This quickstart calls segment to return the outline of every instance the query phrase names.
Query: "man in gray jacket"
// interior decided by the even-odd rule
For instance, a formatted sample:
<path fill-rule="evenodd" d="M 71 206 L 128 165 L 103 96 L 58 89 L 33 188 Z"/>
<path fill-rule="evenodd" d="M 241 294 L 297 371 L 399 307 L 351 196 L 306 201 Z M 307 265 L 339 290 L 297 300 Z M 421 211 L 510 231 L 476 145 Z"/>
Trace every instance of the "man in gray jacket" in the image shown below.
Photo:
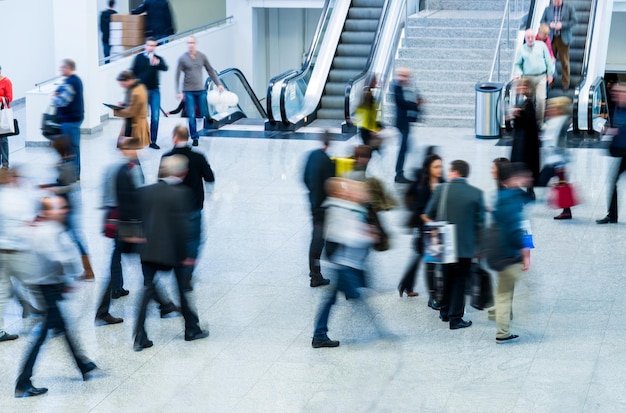
<path fill-rule="evenodd" d="M 176 74 L 176 80 L 177 96 L 180 101 L 184 98 L 185 104 L 185 109 L 189 119 L 189 130 L 193 141 L 192 146 L 198 146 L 198 141 L 199 137 L 196 126 L 196 108 L 199 108 L 199 113 L 200 117 L 204 117 L 208 116 L 207 98 L 207 92 L 204 86 L 203 71 L 203 67 L 207 72 L 212 80 L 217 86 L 220 93 L 224 91 L 224 88 L 218 77 L 216 72 L 210 64 L 206 55 L 196 49 L 196 41 L 195 37 L 191 36 L 187 39 L 188 51 L 179 58 Z M 182 89 L 180 83 L 180 76 L 182 72 L 184 75 Z"/>
<path fill-rule="evenodd" d="M 569 46 L 572 41 L 572 28 L 577 22 L 576 13 L 574 7 L 567 4 L 563 4 L 563 0 L 554 0 L 544 11 L 541 22 L 547 24 L 550 28 L 550 33 L 551 43 L 554 55 L 559 57 L 561 64 L 561 78 L 564 91 L 569 88 L 570 80 L 570 69 Z"/>
<path fill-rule="evenodd" d="M 472 259 L 475 255 L 478 242 L 479 233 L 484 224 L 484 214 L 485 210 L 482 191 L 468 184 L 469 166 L 464 160 L 455 160 L 451 164 L 448 176 L 450 182 L 441 184 L 437 187 L 422 216 L 423 221 L 444 220 L 456 225 L 456 243 L 458 262 L 443 265 L 444 284 L 443 289 L 443 296 L 440 308 L 440 317 L 442 321 L 449 322 L 450 329 L 459 329 L 471 326 L 472 322 L 463 320 L 465 304 L 465 283 L 470 273 Z"/>

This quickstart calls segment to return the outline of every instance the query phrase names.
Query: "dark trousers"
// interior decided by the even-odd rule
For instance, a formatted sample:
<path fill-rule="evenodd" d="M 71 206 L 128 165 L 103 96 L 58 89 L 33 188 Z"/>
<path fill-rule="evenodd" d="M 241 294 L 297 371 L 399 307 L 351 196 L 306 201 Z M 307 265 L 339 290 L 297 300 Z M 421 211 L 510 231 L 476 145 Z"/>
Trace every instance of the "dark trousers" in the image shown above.
<path fill-rule="evenodd" d="M 400 147 L 399 149 L 397 161 L 395 170 L 396 172 L 396 177 L 403 177 L 404 175 L 403 170 L 407 151 L 408 151 L 409 128 L 405 129 L 400 129 L 401 137 Z"/>
<path fill-rule="evenodd" d="M 614 174 L 612 181 L 611 198 L 610 196 L 608 215 L 610 219 L 617 220 L 618 218 L 618 200 L 617 183 L 619 178 L 624 171 L 626 171 L 626 157 L 622 157 L 619 165 L 617 169 Z"/>
<path fill-rule="evenodd" d="M 81 372 L 85 372 L 91 362 L 87 357 L 85 357 L 68 330 L 59 308 L 57 302 L 63 299 L 62 295 L 63 285 L 40 285 L 38 287 L 46 305 L 46 314 L 37 338 L 32 347 L 27 354 L 15 387 L 21 389 L 26 389 L 32 386 L 31 379 L 34 367 L 39 351 L 45 341 L 49 328 L 55 328 L 61 330 L 71 352 L 76 364 Z"/>
<path fill-rule="evenodd" d="M 319 275 L 321 274 L 321 266 L 320 264 L 321 256 L 324 246 L 324 231 L 325 211 L 322 207 L 312 211 L 312 223 L 313 227 L 312 236 L 309 252 L 309 258 L 310 276 Z"/>
<path fill-rule="evenodd" d="M 155 279 L 158 271 L 170 271 L 172 267 L 165 267 L 157 264 L 142 262 L 142 269 L 144 277 L 144 287 L 135 330 L 135 336 L 147 336 L 145 328 L 145 322 L 148 304 L 152 300 L 156 300 L 157 296 L 156 280 Z M 185 274 L 184 267 L 180 266 L 173 268 L 179 292 L 181 312 L 185 322 L 185 330 L 186 334 L 192 334 L 196 333 L 200 330 L 198 317 L 195 311 L 191 307 L 184 290 L 185 280 Z"/>
<path fill-rule="evenodd" d="M 471 258 L 459 258 L 457 263 L 443 265 L 443 295 L 440 307 L 440 313 L 442 317 L 448 317 L 451 325 L 460 322 L 464 313 L 465 303 L 465 286 L 466 280 L 469 276 L 471 269 Z"/>

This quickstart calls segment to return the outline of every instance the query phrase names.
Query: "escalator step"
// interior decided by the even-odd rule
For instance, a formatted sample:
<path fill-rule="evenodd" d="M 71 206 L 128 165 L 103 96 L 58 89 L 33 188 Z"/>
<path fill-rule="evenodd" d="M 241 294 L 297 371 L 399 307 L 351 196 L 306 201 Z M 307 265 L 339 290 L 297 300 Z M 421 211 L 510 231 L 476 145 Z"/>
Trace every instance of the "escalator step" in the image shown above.
<path fill-rule="evenodd" d="M 321 107 L 323 108 L 330 109 L 343 110 L 345 104 L 345 100 L 344 96 L 322 96 L 321 101 Z"/>
<path fill-rule="evenodd" d="M 357 77 L 361 72 L 361 70 L 344 70 L 334 69 L 330 71 L 328 77 L 328 81 L 333 82 L 346 82 Z"/>
<path fill-rule="evenodd" d="M 359 20 L 351 19 L 347 19 L 344 25 L 344 31 L 367 31 L 372 32 L 376 30 L 378 26 L 379 20 L 377 19 L 357 19 Z"/>
<path fill-rule="evenodd" d="M 375 33 L 369 32 L 343 32 L 341 35 L 341 42 L 344 43 L 367 44 L 371 45 L 375 37 Z"/>
<path fill-rule="evenodd" d="M 352 7 L 364 7 L 377 8 L 375 7 L 381 8 L 384 4 L 384 0 L 353 0 L 352 3 Z"/>
<path fill-rule="evenodd" d="M 317 111 L 316 115 L 318 119 L 336 119 L 340 120 L 345 118 L 344 111 L 342 110 L 321 108 Z"/>
<path fill-rule="evenodd" d="M 362 70 L 367 62 L 367 56 L 363 57 L 346 57 L 341 56 L 333 58 L 332 68 L 335 69 Z"/>
<path fill-rule="evenodd" d="M 346 86 L 346 82 L 327 82 L 324 89 L 324 95 L 328 95 L 343 96 L 345 92 Z"/>
<path fill-rule="evenodd" d="M 371 8 L 351 7 L 348 12 L 348 18 L 353 19 L 380 19 L 382 11 L 382 8 Z"/>
<path fill-rule="evenodd" d="M 371 50 L 371 44 L 339 44 L 336 52 L 336 56 L 368 56 Z"/>

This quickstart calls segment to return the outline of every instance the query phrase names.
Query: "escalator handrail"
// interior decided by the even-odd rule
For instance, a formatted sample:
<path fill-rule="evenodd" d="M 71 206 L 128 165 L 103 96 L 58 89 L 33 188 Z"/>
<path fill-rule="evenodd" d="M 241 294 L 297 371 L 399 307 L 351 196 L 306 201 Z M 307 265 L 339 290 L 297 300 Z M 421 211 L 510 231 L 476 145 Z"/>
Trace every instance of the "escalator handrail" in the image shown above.
<path fill-rule="evenodd" d="M 329 12 L 329 6 L 332 0 L 325 0 L 325 1 L 316 30 L 306 57 L 300 69 L 298 70 L 292 69 L 284 72 L 270 79 L 268 87 L 266 103 L 267 111 L 270 116 L 269 120 L 274 120 L 273 110 L 271 109 L 272 101 L 271 95 L 274 85 L 282 81 L 280 96 L 280 109 L 282 122 L 285 122 L 287 117 L 284 107 L 284 96 L 287 83 L 292 79 L 303 76 L 308 71 L 313 59 L 313 54 L 316 49 L 318 43 L 320 42 L 322 29 Z"/>
<path fill-rule="evenodd" d="M 218 73 L 218 78 L 222 79 L 221 78 L 225 76 L 230 74 L 234 74 L 241 82 L 256 108 L 262 116 L 262 117 L 267 118 L 267 114 L 265 110 L 250 85 L 245 76 L 239 69 L 235 68 L 228 68 Z M 207 77 L 205 84 L 205 90 L 207 90 L 212 82 L 212 78 Z"/>
<path fill-rule="evenodd" d="M 366 62 L 363 71 L 354 78 L 349 80 L 346 85 L 344 97 L 344 112 L 345 120 L 348 125 L 353 125 L 350 110 L 350 95 L 354 82 L 361 80 L 369 75 L 371 65 L 379 43 L 383 26 L 388 14 L 390 0 L 385 0 L 382 13 L 377 26 L 374 39 Z"/>
<path fill-rule="evenodd" d="M 593 125 L 593 107 L 595 92 L 599 87 L 600 89 L 602 98 L 606 103 L 607 99 L 606 85 L 603 77 L 597 76 L 593 83 L 590 85 L 588 97 L 588 134 L 594 134 Z M 608 107 L 607 112 L 608 114 Z"/>
<path fill-rule="evenodd" d="M 581 80 L 574 90 L 573 103 L 573 131 L 576 133 L 580 132 L 578 111 L 580 104 L 580 93 L 587 80 L 589 65 L 591 45 L 593 40 L 593 32 L 595 24 L 596 11 L 597 7 L 597 0 L 592 0 L 589 17 L 583 60 L 583 64 L 581 74 Z M 588 130 L 590 133 L 592 130 L 591 124 L 587 124 Z M 589 119 L 592 115 L 588 114 Z"/>
<path fill-rule="evenodd" d="M 291 75 L 292 75 L 298 72 L 294 69 L 290 69 L 270 79 L 268 86 L 266 98 L 266 108 L 269 120 L 272 121 L 274 120 L 274 116 L 272 106 L 272 92 L 276 83 L 277 83 Z"/>
<path fill-rule="evenodd" d="M 535 14 L 536 0 L 531 0 L 529 7 L 529 9 L 526 21 L 526 30 L 532 28 L 532 22 L 533 24 L 532 18 Z"/>

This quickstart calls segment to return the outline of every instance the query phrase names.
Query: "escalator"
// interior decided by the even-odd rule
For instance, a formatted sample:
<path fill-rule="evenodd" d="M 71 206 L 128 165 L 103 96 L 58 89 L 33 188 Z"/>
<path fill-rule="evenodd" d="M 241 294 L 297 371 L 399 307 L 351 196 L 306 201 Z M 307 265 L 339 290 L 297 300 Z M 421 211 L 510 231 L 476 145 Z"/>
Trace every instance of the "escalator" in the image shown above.
<path fill-rule="evenodd" d="M 302 67 L 298 70 L 290 70 L 271 79 L 267 90 L 267 102 L 268 122 L 265 130 L 296 130 L 318 119 L 326 127 L 341 127 L 343 133 L 354 133 L 356 129 L 353 124 L 352 117 L 369 73 L 376 73 L 383 79 L 390 73 L 393 55 L 397 47 L 399 29 L 402 25 L 404 0 L 326 0 L 315 35 Z"/>
<path fill-rule="evenodd" d="M 235 68 L 229 68 L 219 73 L 218 76 L 225 90 L 232 92 L 238 97 L 237 105 L 229 106 L 222 104 L 217 104 L 208 103 L 209 115 L 205 121 L 205 130 L 219 129 L 225 125 L 233 123 L 242 119 L 246 119 L 253 123 L 263 124 L 267 118 L 267 114 L 263 106 L 255 94 L 246 78 L 240 70 Z M 205 89 L 210 91 L 218 89 L 209 76 L 205 82 Z"/>
<path fill-rule="evenodd" d="M 592 135 L 600 130 L 607 118 L 606 89 L 603 80 L 610 29 L 613 0 L 566 0 L 576 9 L 577 23 L 572 29 L 573 38 L 570 47 L 570 89 L 565 91 L 561 89 L 561 66 L 558 58 L 556 71 L 552 86 L 548 92 L 548 97 L 565 96 L 572 98 L 573 103 L 572 130 L 575 134 L 584 131 Z M 527 28 L 537 29 L 546 6 L 550 5 L 548 0 L 536 0 L 531 3 Z M 511 80 L 506 86 L 503 96 L 505 110 L 515 102 L 515 98 Z"/>

